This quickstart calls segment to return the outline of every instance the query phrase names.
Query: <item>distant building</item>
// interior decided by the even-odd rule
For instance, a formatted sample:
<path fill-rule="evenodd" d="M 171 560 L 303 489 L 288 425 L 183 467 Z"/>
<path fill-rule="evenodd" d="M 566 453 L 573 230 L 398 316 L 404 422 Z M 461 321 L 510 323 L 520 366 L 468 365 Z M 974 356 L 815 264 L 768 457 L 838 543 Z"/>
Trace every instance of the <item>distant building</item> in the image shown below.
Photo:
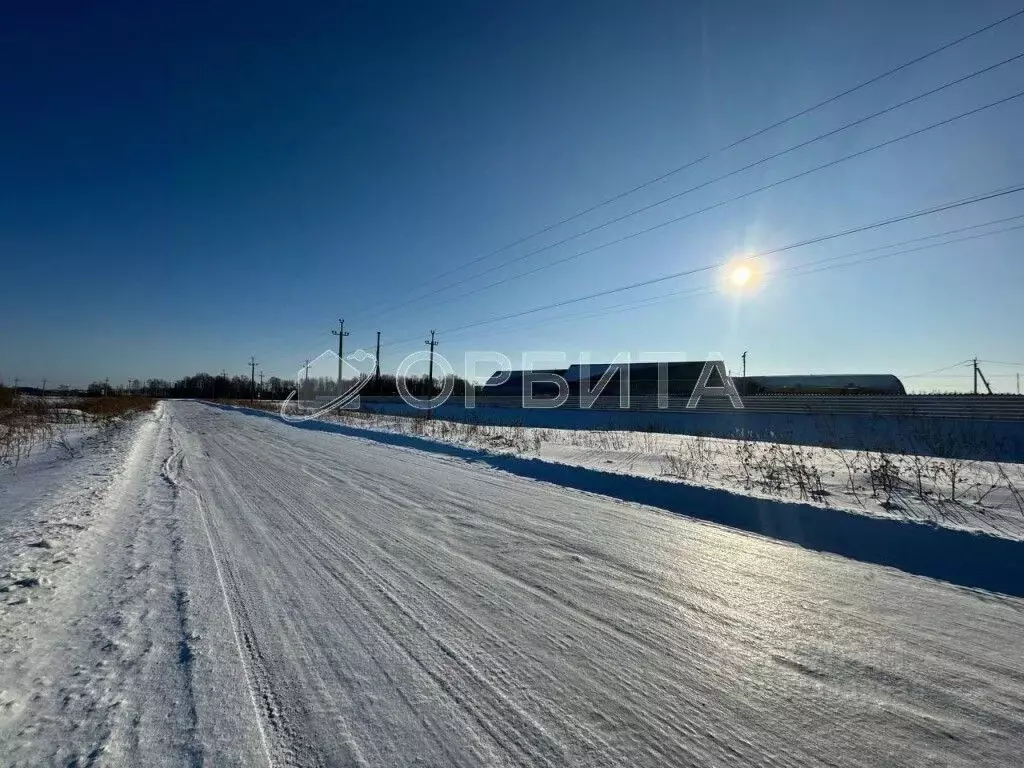
<path fill-rule="evenodd" d="M 629 389 L 632 396 L 656 395 L 659 390 L 659 376 L 665 377 L 664 385 L 669 395 L 689 397 L 705 365 L 705 361 L 678 361 L 665 363 L 651 362 L 609 364 L 573 365 L 566 369 L 548 369 L 536 371 L 509 371 L 507 381 L 500 383 L 506 372 L 497 371 L 479 391 L 482 396 L 520 396 L 523 392 L 523 378 L 529 374 L 558 374 L 567 380 L 571 395 L 578 395 L 582 389 L 592 391 L 611 366 L 615 368 L 602 391 L 603 396 L 618 396 L 625 378 L 623 369 L 628 368 Z M 801 375 L 732 377 L 740 395 L 797 394 L 847 394 L 906 395 L 905 387 L 896 376 L 887 374 L 846 374 L 842 375 Z M 533 386 L 534 396 L 543 397 L 557 395 L 557 386 L 549 382 L 536 382 Z M 708 384 L 713 387 L 722 386 L 719 377 L 714 372 Z"/>
<path fill-rule="evenodd" d="M 688 397 L 692 392 L 705 366 L 706 361 L 679 361 L 675 362 L 644 362 L 624 364 L 593 364 L 589 366 L 573 365 L 564 373 L 573 394 L 578 394 L 582 388 L 593 391 L 608 368 L 615 368 L 601 394 L 607 396 L 619 396 L 627 367 L 630 393 L 634 396 L 655 395 L 659 393 L 659 376 L 664 378 L 664 386 L 668 394 Z M 709 386 L 719 387 L 723 384 L 715 371 L 708 381 Z"/>
<path fill-rule="evenodd" d="M 508 380 L 499 384 L 504 375 L 501 371 L 496 372 L 481 388 L 480 394 L 484 396 L 520 396 L 523 392 L 523 379 L 529 374 L 557 374 L 566 379 L 571 395 L 578 395 L 581 390 L 593 391 L 610 367 L 615 369 L 600 394 L 607 396 L 618 396 L 628 369 L 629 385 L 631 396 L 656 395 L 658 391 L 659 375 L 665 376 L 669 394 L 687 396 L 691 393 L 705 365 L 705 361 L 686 361 L 688 362 L 609 364 L 573 365 L 566 369 L 549 369 L 541 371 L 512 371 L 508 373 Z M 540 381 L 533 384 L 533 394 L 538 397 L 553 396 L 557 395 L 557 386 L 550 382 Z M 709 382 L 709 386 L 721 386 L 721 379 L 714 373 Z M 664 366 L 664 372 L 659 374 L 659 365 Z"/>
<path fill-rule="evenodd" d="M 886 395 L 906 395 L 906 390 L 898 377 L 888 374 L 859 374 L 837 375 L 823 375 L 753 376 L 745 379 L 741 377 L 734 378 L 738 391 L 742 394 L 861 394 Z"/>

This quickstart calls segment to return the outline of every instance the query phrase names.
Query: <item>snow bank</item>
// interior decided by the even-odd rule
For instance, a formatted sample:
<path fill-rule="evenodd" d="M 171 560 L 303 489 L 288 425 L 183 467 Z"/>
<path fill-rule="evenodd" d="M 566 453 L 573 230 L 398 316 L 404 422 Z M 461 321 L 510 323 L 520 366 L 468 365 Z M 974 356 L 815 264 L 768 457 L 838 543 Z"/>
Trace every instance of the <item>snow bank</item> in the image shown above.
<path fill-rule="evenodd" d="M 1024 422 L 907 416 L 889 417 L 844 414 L 772 413 L 740 411 L 724 412 L 702 412 L 505 408 L 482 405 L 467 410 L 462 404 L 449 402 L 434 411 L 436 418 L 464 423 L 518 425 L 535 428 L 594 430 L 644 430 L 670 434 L 683 434 L 727 438 L 742 436 L 752 440 L 859 450 L 870 450 L 978 460 L 1024 462 Z M 421 417 L 423 413 L 403 403 L 375 403 L 364 403 L 362 410 L 372 413 Z"/>

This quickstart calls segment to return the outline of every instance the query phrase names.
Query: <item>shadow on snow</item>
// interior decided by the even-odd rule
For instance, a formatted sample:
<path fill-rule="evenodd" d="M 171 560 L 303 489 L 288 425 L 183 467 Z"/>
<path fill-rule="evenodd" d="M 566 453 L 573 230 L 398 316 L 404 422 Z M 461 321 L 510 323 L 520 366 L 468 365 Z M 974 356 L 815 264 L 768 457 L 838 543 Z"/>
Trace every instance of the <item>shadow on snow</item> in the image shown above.
<path fill-rule="evenodd" d="M 311 421 L 292 424 L 295 428 L 337 433 L 386 445 L 415 449 L 483 464 L 524 477 L 644 505 L 797 544 L 808 549 L 837 554 L 863 562 L 893 567 L 911 573 L 970 587 L 1024 597 L 1024 542 L 910 521 L 887 519 L 795 502 L 757 498 L 719 489 L 711 489 L 658 479 L 618 474 L 591 468 L 573 466 L 452 445 L 420 437 L 365 429 L 331 422 Z M 223 410 L 236 410 L 286 423 L 276 414 L 250 408 L 215 405 Z"/>

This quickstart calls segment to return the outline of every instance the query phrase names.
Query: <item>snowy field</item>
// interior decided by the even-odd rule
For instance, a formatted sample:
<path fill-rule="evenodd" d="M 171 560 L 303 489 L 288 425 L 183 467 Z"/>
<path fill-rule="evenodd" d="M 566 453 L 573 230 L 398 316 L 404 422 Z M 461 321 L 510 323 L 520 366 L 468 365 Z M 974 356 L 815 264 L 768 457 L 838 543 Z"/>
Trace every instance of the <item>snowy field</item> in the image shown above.
<path fill-rule="evenodd" d="M 941 541 L 977 542 L 1019 553 L 1018 530 L 998 525 L 999 536 L 956 530 L 982 526 L 946 513 L 926 527 L 853 486 L 857 514 L 837 513 L 790 486 L 785 504 L 769 488 L 744 488 L 744 461 L 736 458 L 726 490 L 704 488 L 720 481 L 699 475 L 681 483 L 690 447 L 656 446 L 649 451 L 626 444 L 577 445 L 561 436 L 480 435 L 491 452 L 420 450 L 419 442 L 445 446 L 462 437 L 395 435 L 384 425 L 342 433 L 196 403 L 170 402 L 115 431 L 86 438 L 72 459 L 43 453 L 0 478 L 0 765 L 589 765 L 855 765 L 1014 765 L 1024 750 L 1024 600 L 839 556 L 700 520 L 718 498 L 740 499 L 767 516 L 798 507 L 827 520 L 866 520 L 874 531 L 908 529 Z M 671 486 L 692 509 L 679 515 L 495 468 L 491 455 L 539 467 L 577 467 Z M 962 503 L 995 507 L 994 492 Z M 829 505 L 845 478 L 827 483 Z M 1012 505 L 999 500 L 1000 514 L 1011 520 Z M 715 464 L 736 447 L 722 445 Z"/>

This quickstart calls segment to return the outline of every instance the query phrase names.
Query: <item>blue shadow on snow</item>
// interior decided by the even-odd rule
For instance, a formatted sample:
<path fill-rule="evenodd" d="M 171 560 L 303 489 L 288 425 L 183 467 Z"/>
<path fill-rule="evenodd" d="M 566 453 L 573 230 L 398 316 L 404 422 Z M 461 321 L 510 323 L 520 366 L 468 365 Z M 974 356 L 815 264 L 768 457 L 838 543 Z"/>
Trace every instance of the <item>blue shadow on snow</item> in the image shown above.
<path fill-rule="evenodd" d="M 313 421 L 290 424 L 296 428 L 328 432 L 370 440 L 381 444 L 419 450 L 480 463 L 524 477 L 644 505 L 792 543 L 808 549 L 830 553 L 964 586 L 1024 597 L 1024 542 L 909 521 L 886 519 L 788 501 L 766 500 L 726 491 L 549 462 L 540 459 L 490 453 L 418 437 L 358 428 L 331 422 Z M 238 406 L 211 405 L 220 409 L 239 411 L 285 423 L 277 414 Z"/>

